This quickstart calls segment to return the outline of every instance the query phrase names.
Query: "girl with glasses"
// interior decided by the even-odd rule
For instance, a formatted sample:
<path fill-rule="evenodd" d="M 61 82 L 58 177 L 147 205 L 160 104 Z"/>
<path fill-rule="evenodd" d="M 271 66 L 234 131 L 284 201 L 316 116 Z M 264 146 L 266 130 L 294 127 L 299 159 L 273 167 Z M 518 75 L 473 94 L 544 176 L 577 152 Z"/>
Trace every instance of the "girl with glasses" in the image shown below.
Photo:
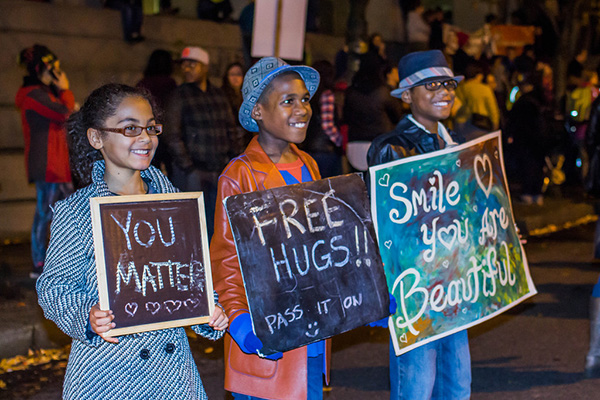
<path fill-rule="evenodd" d="M 61 330 L 73 338 L 63 389 L 63 399 L 129 398 L 186 399 L 206 399 L 206 395 L 183 328 L 167 329 L 109 338 L 101 335 L 116 327 L 112 310 L 100 310 L 89 199 L 93 197 L 155 193 L 172 193 L 177 191 L 163 174 L 150 164 L 158 144 L 158 135 L 162 132 L 151 97 L 145 90 L 117 84 L 108 84 L 92 92 L 81 109 L 70 117 L 67 124 L 72 171 L 80 189 L 67 199 L 56 204 L 49 249 L 44 270 L 37 283 L 39 302 L 47 318 L 55 322 Z M 195 332 L 212 340 L 220 339 L 228 325 L 228 320 L 220 307 L 216 307 L 209 323 L 191 327 Z"/>

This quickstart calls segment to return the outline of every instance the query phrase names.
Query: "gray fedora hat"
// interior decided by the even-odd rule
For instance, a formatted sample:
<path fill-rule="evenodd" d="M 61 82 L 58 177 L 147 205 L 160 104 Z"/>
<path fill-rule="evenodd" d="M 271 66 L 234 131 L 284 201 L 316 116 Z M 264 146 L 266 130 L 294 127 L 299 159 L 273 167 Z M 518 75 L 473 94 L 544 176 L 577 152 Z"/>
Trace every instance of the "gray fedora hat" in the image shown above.
<path fill-rule="evenodd" d="M 458 82 L 463 80 L 464 76 L 455 76 L 449 66 L 443 54 L 440 50 L 429 50 L 409 53 L 401 58 L 398 65 L 398 71 L 400 80 L 399 87 L 391 92 L 391 96 L 400 97 L 403 92 L 413 87 L 421 85 L 431 81 L 448 80 L 452 79 Z"/>
<path fill-rule="evenodd" d="M 292 71 L 298 73 L 303 80 L 312 98 L 318 87 L 320 79 L 319 73 L 313 68 L 306 66 L 291 66 L 279 58 L 273 57 L 266 57 L 261 59 L 250 68 L 245 75 L 242 87 L 243 102 L 238 113 L 238 117 L 241 124 L 245 129 L 251 132 L 258 132 L 258 126 L 255 120 L 251 116 L 251 112 L 263 91 L 275 77 L 285 72 Z"/>

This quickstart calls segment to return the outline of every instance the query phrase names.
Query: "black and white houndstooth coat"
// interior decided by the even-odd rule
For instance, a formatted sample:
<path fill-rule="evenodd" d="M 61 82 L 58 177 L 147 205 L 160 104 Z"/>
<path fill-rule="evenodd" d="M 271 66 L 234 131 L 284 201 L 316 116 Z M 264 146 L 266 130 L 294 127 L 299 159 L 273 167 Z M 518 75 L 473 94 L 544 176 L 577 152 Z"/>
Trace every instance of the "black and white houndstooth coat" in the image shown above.
<path fill-rule="evenodd" d="M 183 328 L 178 328 L 121 336 L 118 344 L 110 344 L 88 329 L 89 310 L 99 302 L 89 198 L 112 195 L 103 179 L 105 166 L 104 161 L 96 161 L 92 175 L 93 183 L 79 190 L 65 200 L 56 203 L 51 228 L 51 238 L 43 272 L 37 283 L 39 302 L 47 318 L 55 322 L 62 331 L 73 338 L 63 389 L 63 399 L 161 399 L 206 399 L 206 395 Z M 170 193 L 178 191 L 158 169 L 152 167 L 142 172 L 142 177 L 159 193 Z M 224 331 L 217 331 L 207 325 L 197 325 L 192 327 L 197 333 L 214 341 L 222 337 Z"/>

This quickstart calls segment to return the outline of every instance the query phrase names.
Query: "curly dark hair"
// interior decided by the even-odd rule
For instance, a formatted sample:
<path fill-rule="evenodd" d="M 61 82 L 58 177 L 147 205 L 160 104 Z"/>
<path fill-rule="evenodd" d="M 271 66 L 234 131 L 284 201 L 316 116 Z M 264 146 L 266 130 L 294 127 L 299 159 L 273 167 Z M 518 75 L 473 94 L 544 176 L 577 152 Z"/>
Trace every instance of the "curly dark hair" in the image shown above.
<path fill-rule="evenodd" d="M 140 97 L 148 101 L 157 120 L 159 120 L 158 109 L 151 95 L 146 89 L 133 87 L 124 84 L 110 83 L 97 88 L 90 94 L 81 108 L 70 116 L 67 122 L 67 137 L 69 149 L 69 158 L 73 182 L 76 188 L 81 188 L 90 184 L 92 168 L 95 161 L 103 159 L 101 153 L 90 145 L 87 135 L 88 128 L 96 128 L 104 126 L 107 119 L 115 114 L 122 101 L 127 97 Z"/>

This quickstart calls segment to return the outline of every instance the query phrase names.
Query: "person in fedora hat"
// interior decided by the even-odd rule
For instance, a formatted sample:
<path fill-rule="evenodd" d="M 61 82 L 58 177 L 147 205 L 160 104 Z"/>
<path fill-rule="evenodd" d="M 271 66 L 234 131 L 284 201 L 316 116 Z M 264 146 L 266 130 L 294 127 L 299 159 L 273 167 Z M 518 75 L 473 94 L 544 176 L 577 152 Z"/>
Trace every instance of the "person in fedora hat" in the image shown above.
<path fill-rule="evenodd" d="M 243 101 L 238 114 L 241 125 L 250 132 L 257 132 L 244 152 L 229 163 L 219 178 L 215 224 L 215 231 L 210 248 L 214 286 L 231 322 L 229 331 L 225 338 L 225 389 L 232 392 L 235 399 L 263 398 L 274 399 L 322 399 L 323 373 L 327 376 L 329 372 L 330 340 L 321 341 L 299 348 L 265 357 L 261 352 L 263 345 L 253 332 L 244 285 L 230 225 L 222 200 L 232 195 L 321 179 L 315 160 L 296 146 L 305 139 L 312 112 L 309 101 L 318 88 L 320 77 L 315 69 L 305 66 L 291 66 L 275 56 L 261 59 L 246 72 L 242 88 Z"/>
<path fill-rule="evenodd" d="M 167 145 L 172 161 L 170 179 L 176 187 L 183 191 L 203 191 L 205 200 L 208 235 L 212 237 L 214 211 L 217 189 L 217 182 L 220 173 L 230 159 L 243 151 L 243 132 L 235 123 L 235 119 L 226 95 L 222 89 L 209 83 L 208 75 L 210 58 L 207 51 L 199 47 L 185 47 L 182 52 L 179 61 L 185 82 L 175 89 L 168 102 L 165 124 L 164 140 Z"/>
<path fill-rule="evenodd" d="M 441 122 L 450 116 L 455 97 L 454 91 L 463 76 L 454 76 L 441 51 L 433 50 L 407 54 L 399 62 L 400 85 L 390 93 L 410 105 L 411 113 L 402 119 L 393 131 L 378 137 L 373 141 L 367 155 L 368 164 L 372 166 L 457 145 L 464 142 L 464 138 L 447 129 Z M 391 399 L 427 400 L 432 398 L 439 399 L 469 399 L 471 390 L 471 366 L 467 332 L 464 330 L 423 345 L 396 357 L 392 344 L 390 347 L 390 367 Z"/>

